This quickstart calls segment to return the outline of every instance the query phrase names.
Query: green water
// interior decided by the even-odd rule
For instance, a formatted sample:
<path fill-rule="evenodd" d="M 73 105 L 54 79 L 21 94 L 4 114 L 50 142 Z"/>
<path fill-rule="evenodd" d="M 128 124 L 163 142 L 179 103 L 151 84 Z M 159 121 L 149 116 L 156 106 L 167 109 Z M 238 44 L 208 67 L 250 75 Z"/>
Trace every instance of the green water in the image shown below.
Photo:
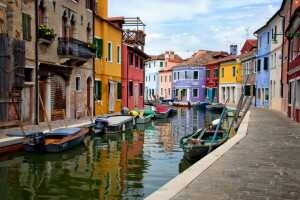
<path fill-rule="evenodd" d="M 170 118 L 153 121 L 144 125 L 139 125 L 132 131 L 124 133 L 96 136 L 88 136 L 84 138 L 84 143 L 69 150 L 59 153 L 39 155 L 22 152 L 11 155 L 0 157 L 0 199 L 115 199 L 143 199 L 158 189 L 173 178 L 193 164 L 183 157 L 183 153 L 178 144 L 181 137 L 206 126 L 213 120 L 219 118 L 220 113 L 213 112 L 197 109 L 191 109 L 183 108 L 178 110 L 178 114 Z"/>

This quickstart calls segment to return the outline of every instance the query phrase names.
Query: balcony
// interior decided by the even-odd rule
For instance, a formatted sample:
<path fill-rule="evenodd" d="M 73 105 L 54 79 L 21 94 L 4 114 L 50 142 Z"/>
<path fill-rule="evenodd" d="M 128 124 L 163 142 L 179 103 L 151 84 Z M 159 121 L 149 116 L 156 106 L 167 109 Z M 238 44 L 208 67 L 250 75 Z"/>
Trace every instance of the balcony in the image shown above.
<path fill-rule="evenodd" d="M 90 51 L 88 47 L 88 43 L 69 37 L 59 37 L 58 40 L 58 44 L 57 51 L 58 55 L 60 58 L 60 64 L 69 65 L 75 65 L 79 66 L 83 64 L 93 57 L 93 55 L 91 51 Z"/>
<path fill-rule="evenodd" d="M 145 44 L 145 39 L 146 35 L 143 31 L 139 30 L 137 31 L 127 30 L 123 32 L 123 42 L 129 43 L 130 44 L 134 44 L 140 46 L 144 46 Z"/>

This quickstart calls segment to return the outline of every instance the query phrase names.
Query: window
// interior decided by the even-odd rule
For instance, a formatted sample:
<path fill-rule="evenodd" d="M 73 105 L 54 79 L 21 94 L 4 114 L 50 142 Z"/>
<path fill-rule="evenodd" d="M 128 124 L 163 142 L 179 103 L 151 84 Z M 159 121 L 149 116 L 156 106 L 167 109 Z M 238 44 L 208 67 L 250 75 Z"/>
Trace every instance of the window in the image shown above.
<path fill-rule="evenodd" d="M 140 83 L 140 96 L 143 96 L 143 83 Z"/>
<path fill-rule="evenodd" d="M 161 75 L 161 82 L 163 82 L 163 79 L 162 81 L 163 77 Z"/>
<path fill-rule="evenodd" d="M 265 57 L 264 60 L 264 70 L 268 70 L 269 61 L 269 57 Z"/>
<path fill-rule="evenodd" d="M 149 68 L 151 68 L 151 63 L 149 63 Z"/>
<path fill-rule="evenodd" d="M 146 83 L 147 81 L 147 75 L 146 77 Z"/>
<path fill-rule="evenodd" d="M 269 89 L 267 88 L 265 88 L 265 101 L 268 101 L 269 99 Z"/>
<path fill-rule="evenodd" d="M 213 92 L 213 98 L 217 98 L 217 88 L 213 88 L 212 94 Z"/>
<path fill-rule="evenodd" d="M 93 11 L 95 10 L 95 0 L 86 0 L 86 8 Z"/>
<path fill-rule="evenodd" d="M 250 74 L 250 62 L 247 62 L 246 65 L 246 74 Z"/>
<path fill-rule="evenodd" d="M 275 52 L 274 57 L 273 68 L 276 68 L 277 62 L 276 63 L 276 58 L 277 54 Z"/>
<path fill-rule="evenodd" d="M 179 80 L 180 76 L 179 77 L 179 72 L 177 72 L 177 80 Z"/>
<path fill-rule="evenodd" d="M 209 95 L 209 88 L 205 88 L 205 97 L 207 97 L 208 99 Z"/>
<path fill-rule="evenodd" d="M 218 68 L 215 68 L 214 71 L 214 78 L 218 78 L 219 74 L 218 76 Z"/>
<path fill-rule="evenodd" d="M 137 55 L 135 55 L 135 68 L 138 69 L 138 60 L 139 60 Z"/>
<path fill-rule="evenodd" d="M 76 77 L 76 91 L 80 91 L 81 89 L 80 81 L 80 77 Z"/>
<path fill-rule="evenodd" d="M 275 96 L 275 81 L 273 81 L 273 89 L 272 96 L 276 97 Z"/>
<path fill-rule="evenodd" d="M 269 45 L 270 41 L 270 32 L 267 32 L 267 45 Z"/>
<path fill-rule="evenodd" d="M 163 88 L 161 88 L 161 95 L 163 95 Z"/>
<path fill-rule="evenodd" d="M 165 82 L 167 82 L 167 76 L 165 74 Z"/>
<path fill-rule="evenodd" d="M 273 68 L 273 55 L 271 55 L 270 70 L 271 69 Z"/>
<path fill-rule="evenodd" d="M 262 41 L 262 36 L 259 36 L 259 48 L 261 48 L 262 44 L 261 39 Z"/>
<path fill-rule="evenodd" d="M 5 13 L 6 13 L 4 8 L 0 7 L 0 33 L 5 33 L 6 32 L 5 23 L 6 20 L 4 19 L 6 18 Z"/>
<path fill-rule="evenodd" d="M 156 94 L 155 93 L 155 90 L 153 88 L 152 90 L 152 95 Z"/>
<path fill-rule="evenodd" d="M 165 67 L 167 67 L 167 62 L 165 62 Z"/>
<path fill-rule="evenodd" d="M 299 78 L 296 82 L 296 87 L 295 102 L 296 106 L 298 106 L 299 108 L 300 102 L 300 80 Z"/>
<path fill-rule="evenodd" d="M 117 82 L 117 98 L 118 100 L 122 99 L 122 83 L 121 82 Z"/>
<path fill-rule="evenodd" d="M 224 68 L 222 68 L 221 71 L 221 77 L 224 78 Z"/>
<path fill-rule="evenodd" d="M 163 62 L 160 62 L 160 67 L 163 67 Z"/>
<path fill-rule="evenodd" d="M 112 62 L 112 43 L 110 42 L 108 42 L 108 62 Z"/>
<path fill-rule="evenodd" d="M 186 97 L 187 95 L 187 89 L 183 89 L 182 92 L 182 97 Z"/>
<path fill-rule="evenodd" d="M 168 88 L 168 95 L 170 95 L 170 88 Z"/>
<path fill-rule="evenodd" d="M 293 100 L 292 102 L 292 98 L 294 97 L 294 81 L 290 81 L 289 84 L 289 93 L 288 104 L 292 104 Z"/>
<path fill-rule="evenodd" d="M 260 100 L 261 100 L 261 89 L 259 87 L 257 90 L 257 99 Z"/>
<path fill-rule="evenodd" d="M 257 70 L 257 60 L 255 60 L 254 63 L 254 71 L 256 74 Z"/>
<path fill-rule="evenodd" d="M 257 72 L 260 72 L 261 70 L 261 59 L 259 59 L 257 65 Z"/>
<path fill-rule="evenodd" d="M 234 65 L 232 68 L 232 76 L 235 77 L 236 75 L 236 67 Z"/>
<path fill-rule="evenodd" d="M 252 89 L 253 93 L 253 96 L 256 96 L 256 87 L 257 86 L 253 85 L 253 91 Z"/>
<path fill-rule="evenodd" d="M 171 82 L 171 75 L 169 75 L 169 82 Z"/>
<path fill-rule="evenodd" d="M 129 81 L 129 96 L 132 97 L 133 95 L 133 82 L 131 81 Z"/>
<path fill-rule="evenodd" d="M 131 51 L 129 54 L 129 65 L 132 66 L 133 66 L 133 54 Z M 151 68 L 151 63 L 149 63 L 149 68 Z"/>
<path fill-rule="evenodd" d="M 199 78 L 199 71 L 193 71 L 193 78 L 194 80 L 198 80 Z"/>
<path fill-rule="evenodd" d="M 184 78 L 187 79 L 188 79 L 188 75 L 186 70 L 184 73 Z"/>
<path fill-rule="evenodd" d="M 118 44 L 117 46 L 117 64 L 120 64 L 121 62 L 121 48 Z"/>
<path fill-rule="evenodd" d="M 154 68 L 156 64 L 156 63 L 155 61 L 154 64 Z"/>
<path fill-rule="evenodd" d="M 101 100 L 102 98 L 102 87 L 101 80 L 95 79 L 95 93 L 98 100 Z"/>
<path fill-rule="evenodd" d="M 149 83 L 151 80 L 151 75 L 149 75 Z"/>
<path fill-rule="evenodd" d="M 251 85 L 246 85 L 245 88 L 245 96 L 250 96 L 251 94 L 250 93 L 251 89 Z"/>
<path fill-rule="evenodd" d="M 198 97 L 198 89 L 193 89 L 193 97 Z"/>
<path fill-rule="evenodd" d="M 176 91 L 175 94 L 175 96 L 178 96 L 178 93 L 179 89 L 174 90 Z"/>
<path fill-rule="evenodd" d="M 144 59 L 140 58 L 140 69 L 143 70 L 143 60 Z"/>
<path fill-rule="evenodd" d="M 22 20 L 23 36 L 23 40 L 31 41 L 31 16 L 27 14 L 23 13 L 22 14 Z"/>
<path fill-rule="evenodd" d="M 156 75 L 153 75 L 154 79 L 155 82 Z"/>
<path fill-rule="evenodd" d="M 210 77 L 210 70 L 208 68 L 206 71 L 206 78 L 209 79 Z"/>
<path fill-rule="evenodd" d="M 96 50 L 96 58 L 99 59 L 103 57 L 103 40 L 99 38 L 95 37 L 94 40 L 95 40 Z"/>

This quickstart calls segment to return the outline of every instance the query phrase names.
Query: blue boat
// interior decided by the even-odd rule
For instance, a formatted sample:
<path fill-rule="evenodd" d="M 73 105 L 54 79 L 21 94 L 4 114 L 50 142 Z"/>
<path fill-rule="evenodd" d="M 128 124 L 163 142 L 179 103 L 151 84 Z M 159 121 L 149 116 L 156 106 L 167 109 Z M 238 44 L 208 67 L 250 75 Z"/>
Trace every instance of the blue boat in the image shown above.
<path fill-rule="evenodd" d="M 197 103 L 193 104 L 193 107 L 198 108 L 204 108 L 205 110 L 206 106 L 207 105 L 210 103 L 206 102 L 200 102 L 202 103 Z"/>
<path fill-rule="evenodd" d="M 209 110 L 222 110 L 224 107 L 225 106 L 221 103 L 217 103 L 210 105 L 206 105 L 206 109 Z"/>

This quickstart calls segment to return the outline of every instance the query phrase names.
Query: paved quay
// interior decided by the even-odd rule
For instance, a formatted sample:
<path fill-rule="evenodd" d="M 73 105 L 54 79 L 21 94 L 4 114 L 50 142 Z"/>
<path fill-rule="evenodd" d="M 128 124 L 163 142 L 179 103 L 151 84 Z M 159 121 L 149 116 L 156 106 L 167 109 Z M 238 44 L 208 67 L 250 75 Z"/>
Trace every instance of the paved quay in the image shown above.
<path fill-rule="evenodd" d="M 188 185 L 173 198 L 174 200 L 193 199 L 253 199 L 257 200 L 262 199 L 300 199 L 300 126 L 279 112 L 260 108 L 251 108 L 251 116 L 249 121 L 247 135 L 237 144 Z"/>

